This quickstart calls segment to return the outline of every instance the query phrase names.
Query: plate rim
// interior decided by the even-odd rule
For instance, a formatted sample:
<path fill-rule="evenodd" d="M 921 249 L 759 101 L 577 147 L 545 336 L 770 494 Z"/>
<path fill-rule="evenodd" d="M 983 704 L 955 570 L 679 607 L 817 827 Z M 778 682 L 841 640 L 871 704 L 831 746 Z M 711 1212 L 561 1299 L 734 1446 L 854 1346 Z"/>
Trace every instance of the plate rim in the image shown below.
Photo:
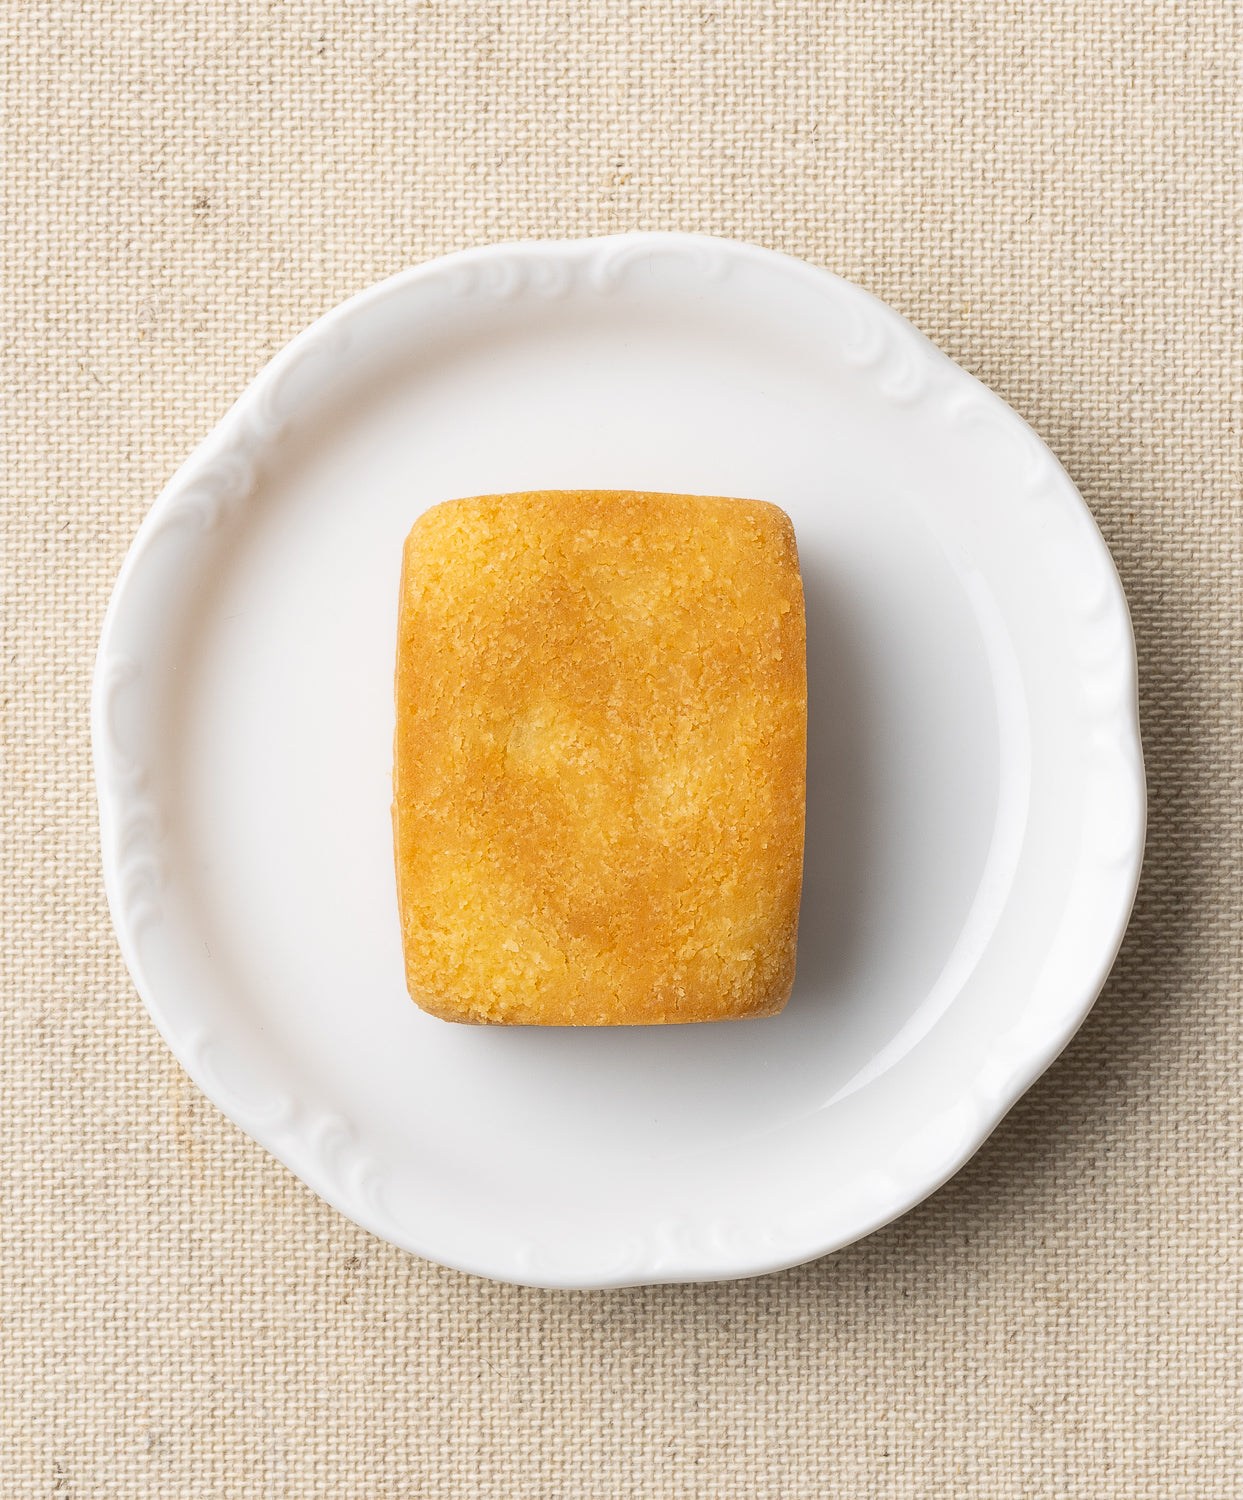
<path fill-rule="evenodd" d="M 503 1282 L 555 1289 L 585 1289 L 743 1278 L 771 1273 L 836 1252 L 913 1209 L 964 1166 L 1071 1041 L 1101 992 L 1124 939 L 1141 879 L 1147 812 L 1139 711 L 1137 654 L 1129 609 L 1118 571 L 1089 506 L 1050 449 L 1019 413 L 874 294 L 818 265 L 741 240 L 673 231 L 636 231 L 566 239 L 508 241 L 467 248 L 406 268 L 348 297 L 296 334 L 257 374 L 168 480 L 138 527 L 117 575 L 103 621 L 92 679 L 90 725 L 105 893 L 124 962 L 151 1019 L 182 1067 L 218 1109 L 339 1212 L 376 1235 L 435 1263 Z M 114 723 L 114 700 L 130 679 L 131 662 L 113 646 L 127 593 L 162 528 L 188 522 L 206 531 L 247 500 L 257 454 L 282 431 L 299 404 L 290 379 L 308 363 L 338 352 L 349 321 L 370 306 L 422 282 L 455 275 L 467 297 L 482 287 L 493 267 L 499 278 L 485 290 L 493 300 L 513 300 L 531 292 L 529 268 L 543 261 L 555 277 L 586 266 L 602 291 L 633 259 L 658 250 L 693 256 L 709 270 L 724 256 L 768 266 L 813 287 L 844 290 L 866 326 L 857 366 L 890 383 L 897 401 L 913 364 L 929 364 L 972 393 L 980 410 L 1024 430 L 1055 487 L 1080 508 L 1088 541 L 1099 549 L 1105 592 L 1099 608 L 1125 656 L 1126 690 L 1114 704 L 1118 741 L 1136 781 L 1121 854 L 1112 858 L 1115 927 L 1069 1003 L 1001 1081 L 992 1080 L 983 1113 L 934 1165 L 859 1218 L 848 1234 L 743 1255 L 726 1249 L 727 1264 L 698 1252 L 655 1247 L 626 1265 L 571 1273 L 535 1263 L 517 1268 L 514 1253 L 454 1261 L 391 1221 L 372 1185 L 325 1169 L 322 1153 L 297 1149 L 282 1120 L 250 1114 L 212 1075 L 204 1041 L 174 1028 L 145 969 L 138 939 L 146 910 L 132 886 L 159 879 L 132 851 L 126 856 L 123 833 L 153 815 L 144 800 L 142 771 L 128 754 Z M 204 480 L 215 470 L 214 491 Z"/>

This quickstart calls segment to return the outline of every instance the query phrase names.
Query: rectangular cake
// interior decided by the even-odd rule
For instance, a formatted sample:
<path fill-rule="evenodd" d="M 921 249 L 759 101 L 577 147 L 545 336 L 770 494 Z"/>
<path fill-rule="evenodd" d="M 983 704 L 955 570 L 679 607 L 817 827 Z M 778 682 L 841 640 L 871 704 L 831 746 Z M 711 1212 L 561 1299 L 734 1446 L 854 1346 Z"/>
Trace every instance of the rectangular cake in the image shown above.
<path fill-rule="evenodd" d="M 400 592 L 393 814 L 399 903 L 408 991 L 421 1008 L 447 1020 L 485 1024 L 586 1026 L 695 1022 L 772 1015 L 784 1006 L 793 982 L 803 851 L 806 715 L 804 602 L 794 534 L 789 518 L 773 504 L 728 498 L 608 491 L 549 491 L 457 499 L 421 515 L 406 540 Z"/>

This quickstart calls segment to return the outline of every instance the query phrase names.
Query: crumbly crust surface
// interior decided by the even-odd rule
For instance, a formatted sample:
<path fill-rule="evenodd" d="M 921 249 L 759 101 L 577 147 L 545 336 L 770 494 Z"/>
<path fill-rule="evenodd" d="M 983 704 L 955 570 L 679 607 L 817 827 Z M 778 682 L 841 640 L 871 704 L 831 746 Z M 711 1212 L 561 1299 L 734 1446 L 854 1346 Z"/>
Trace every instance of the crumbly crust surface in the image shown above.
<path fill-rule="evenodd" d="M 784 1006 L 793 982 L 803 850 L 806 712 L 804 607 L 794 534 L 785 512 L 761 501 L 603 490 L 484 496 L 438 504 L 419 518 L 405 543 L 397 658 L 393 817 L 398 891 L 408 988 L 419 1006 L 447 1020 L 490 1024 L 607 1025 L 702 1021 L 771 1015 Z"/>

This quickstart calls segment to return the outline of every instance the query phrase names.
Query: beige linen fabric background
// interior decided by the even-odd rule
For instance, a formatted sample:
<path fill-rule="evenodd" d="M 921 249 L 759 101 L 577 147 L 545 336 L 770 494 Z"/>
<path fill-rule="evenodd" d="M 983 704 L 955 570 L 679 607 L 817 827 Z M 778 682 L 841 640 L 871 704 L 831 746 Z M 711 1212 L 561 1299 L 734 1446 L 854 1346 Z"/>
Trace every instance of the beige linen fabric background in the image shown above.
<path fill-rule="evenodd" d="M 1240 29 L 1232 2 L 760 0 L 357 3 L 4 0 L 3 329 L 3 834 L 0 857 L 0 1494 L 16 1497 L 827 1497 L 1223 1497 L 1240 1491 L 1240 645 Z M 682 228 L 742 237 L 831 267 L 883 296 L 1026 415 L 1070 469 L 1112 545 L 1135 613 L 1151 797 L 1148 863 L 1133 925 L 1112 979 L 1075 1043 L 955 1181 L 907 1218 L 830 1260 L 753 1282 L 570 1295 L 493 1285 L 422 1263 L 354 1229 L 234 1129 L 184 1078 L 137 1002 L 111 934 L 101 888 L 86 714 L 93 651 L 110 587 L 136 526 L 163 482 L 268 357 L 309 320 L 373 280 L 445 250 L 507 238 L 579 235 L 634 227 Z"/>

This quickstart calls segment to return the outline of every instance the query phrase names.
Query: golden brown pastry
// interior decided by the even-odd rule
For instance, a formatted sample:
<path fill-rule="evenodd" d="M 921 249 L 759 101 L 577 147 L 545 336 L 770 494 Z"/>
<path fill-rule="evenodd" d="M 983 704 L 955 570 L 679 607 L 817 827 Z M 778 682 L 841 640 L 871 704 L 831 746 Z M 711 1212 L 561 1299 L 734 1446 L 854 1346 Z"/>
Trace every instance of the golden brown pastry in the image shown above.
<path fill-rule="evenodd" d="M 804 603 L 793 528 L 785 513 L 769 503 L 722 498 L 609 491 L 567 491 L 485 496 L 441 503 L 418 518 L 405 544 L 397 661 L 393 816 L 398 890 L 408 990 L 421 1007 L 447 1020 L 514 1025 L 607 1025 L 702 1021 L 771 1015 L 783 1008 L 793 981 L 803 852 L 806 710 Z"/>

